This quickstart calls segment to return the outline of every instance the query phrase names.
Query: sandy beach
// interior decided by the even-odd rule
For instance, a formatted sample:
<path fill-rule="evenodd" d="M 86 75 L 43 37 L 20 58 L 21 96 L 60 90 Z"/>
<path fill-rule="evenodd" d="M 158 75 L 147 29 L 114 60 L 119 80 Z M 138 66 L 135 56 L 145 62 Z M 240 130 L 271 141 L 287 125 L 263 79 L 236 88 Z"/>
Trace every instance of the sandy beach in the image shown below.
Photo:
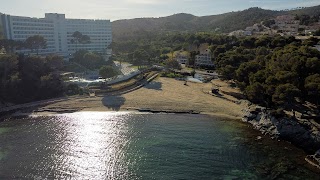
<path fill-rule="evenodd" d="M 229 87 L 227 83 L 219 80 L 214 80 L 209 83 L 197 83 L 189 82 L 184 86 L 184 81 L 174 80 L 176 79 L 158 77 L 147 85 L 135 91 L 123 95 L 94 97 L 72 98 L 68 100 L 55 103 L 43 106 L 35 110 L 35 114 L 39 114 L 61 110 L 75 109 L 81 111 L 128 111 L 140 109 L 149 109 L 159 111 L 195 111 L 204 114 L 234 118 L 240 118 L 241 114 L 242 105 L 234 102 L 239 100 L 231 96 L 221 93 L 222 96 L 216 96 L 209 93 L 212 87 L 217 87 L 217 86 L 225 91 L 238 91 Z"/>

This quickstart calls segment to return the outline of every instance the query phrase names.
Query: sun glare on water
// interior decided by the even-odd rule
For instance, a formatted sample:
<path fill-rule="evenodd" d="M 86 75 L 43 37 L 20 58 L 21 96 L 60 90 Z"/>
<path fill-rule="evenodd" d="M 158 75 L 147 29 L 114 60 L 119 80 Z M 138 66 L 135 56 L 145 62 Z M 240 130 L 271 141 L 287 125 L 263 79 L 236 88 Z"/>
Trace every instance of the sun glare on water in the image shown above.
<path fill-rule="evenodd" d="M 123 164 L 124 153 L 124 149 L 129 140 L 125 138 L 126 126 L 121 119 L 121 117 L 125 117 L 129 113 L 112 113 L 82 112 L 71 114 L 61 115 L 60 124 L 66 130 L 67 134 L 62 139 L 61 143 L 56 143 L 60 148 L 60 152 L 55 158 L 65 163 L 64 169 L 60 169 L 60 173 L 65 175 L 66 178 L 75 177 L 75 175 L 82 177 L 105 179 L 106 178 L 112 179 L 116 176 L 119 177 L 119 173 L 126 177 L 127 173 L 126 164 Z"/>

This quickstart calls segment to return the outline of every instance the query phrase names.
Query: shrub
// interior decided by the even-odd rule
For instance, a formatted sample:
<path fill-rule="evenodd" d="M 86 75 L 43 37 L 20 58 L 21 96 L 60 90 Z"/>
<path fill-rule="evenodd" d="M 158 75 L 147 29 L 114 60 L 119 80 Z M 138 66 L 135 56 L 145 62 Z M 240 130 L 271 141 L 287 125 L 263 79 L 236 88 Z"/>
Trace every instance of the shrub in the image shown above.
<path fill-rule="evenodd" d="M 174 73 L 170 72 L 172 73 L 165 72 L 161 74 L 161 77 L 176 78 L 180 78 L 184 77 L 184 76 L 180 74 Z"/>
<path fill-rule="evenodd" d="M 69 84 L 67 86 L 67 95 L 74 95 L 79 94 L 82 89 L 80 89 L 78 85 L 73 83 Z M 83 91 L 82 92 L 83 94 Z"/>

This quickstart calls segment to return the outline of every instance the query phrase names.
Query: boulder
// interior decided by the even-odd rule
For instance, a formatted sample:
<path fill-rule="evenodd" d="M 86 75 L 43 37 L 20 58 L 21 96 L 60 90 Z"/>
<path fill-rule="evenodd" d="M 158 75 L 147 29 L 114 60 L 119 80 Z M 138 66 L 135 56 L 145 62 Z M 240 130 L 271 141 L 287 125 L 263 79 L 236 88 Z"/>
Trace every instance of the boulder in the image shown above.
<path fill-rule="evenodd" d="M 308 151 L 313 152 L 320 148 L 320 134 L 319 130 L 315 127 L 308 121 L 303 121 L 303 123 L 298 122 L 296 119 L 292 118 L 283 117 L 281 118 L 277 118 L 271 115 L 266 108 L 260 106 L 256 106 L 252 105 L 243 110 L 243 116 L 242 121 L 252 124 L 253 128 L 260 131 L 263 134 L 267 134 L 274 138 L 280 138 L 288 141 Z"/>

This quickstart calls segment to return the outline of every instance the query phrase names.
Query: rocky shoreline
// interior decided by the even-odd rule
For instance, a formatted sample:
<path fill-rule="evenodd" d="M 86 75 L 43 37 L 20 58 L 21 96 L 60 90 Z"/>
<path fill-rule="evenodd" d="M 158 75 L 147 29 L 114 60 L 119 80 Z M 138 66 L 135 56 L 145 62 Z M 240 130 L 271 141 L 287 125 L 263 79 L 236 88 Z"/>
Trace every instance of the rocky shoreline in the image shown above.
<path fill-rule="evenodd" d="M 246 108 L 242 110 L 243 114 L 242 121 L 248 123 L 252 125 L 254 129 L 258 130 L 264 135 L 269 135 L 271 138 L 284 140 L 289 142 L 301 148 L 307 152 L 307 153 L 312 154 L 316 152 L 320 152 L 320 130 L 315 125 L 308 121 L 299 120 L 296 118 L 285 117 L 277 118 L 272 115 L 270 111 L 263 107 L 254 105 L 251 105 Z M 320 162 L 320 159 L 314 159 L 319 162 Z"/>

